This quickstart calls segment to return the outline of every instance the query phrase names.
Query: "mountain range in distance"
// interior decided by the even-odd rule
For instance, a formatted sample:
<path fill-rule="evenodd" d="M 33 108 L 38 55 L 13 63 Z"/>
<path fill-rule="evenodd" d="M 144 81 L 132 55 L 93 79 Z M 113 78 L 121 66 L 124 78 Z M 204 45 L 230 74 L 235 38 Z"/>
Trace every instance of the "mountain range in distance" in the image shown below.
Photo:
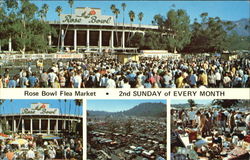
<path fill-rule="evenodd" d="M 190 108 L 190 104 L 188 103 L 184 103 L 182 104 L 171 104 L 171 107 L 176 108 Z M 201 104 L 196 104 L 197 109 L 198 108 L 204 107 L 207 105 Z"/>
<path fill-rule="evenodd" d="M 95 111 L 89 110 L 87 111 L 89 116 L 136 116 L 141 117 L 139 116 L 148 117 L 166 117 L 166 104 L 162 103 L 142 103 L 138 105 L 137 105 L 132 108 L 128 110 L 117 112 L 113 112 L 99 111 Z"/>
<path fill-rule="evenodd" d="M 240 36 L 250 36 L 250 18 L 246 19 L 248 18 L 245 18 L 241 19 L 237 21 L 232 21 L 233 24 L 235 24 L 235 28 L 232 30 L 234 31 Z M 228 32 L 230 33 L 233 31 Z"/>

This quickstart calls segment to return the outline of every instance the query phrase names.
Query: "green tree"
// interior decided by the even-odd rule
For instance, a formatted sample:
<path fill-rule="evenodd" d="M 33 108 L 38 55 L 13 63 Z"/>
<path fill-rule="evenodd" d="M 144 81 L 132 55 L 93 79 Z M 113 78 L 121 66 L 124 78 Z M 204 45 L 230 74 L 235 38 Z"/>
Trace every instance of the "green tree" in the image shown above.
<path fill-rule="evenodd" d="M 47 19 L 46 18 L 49 7 L 47 4 L 43 4 L 42 8 L 40 8 L 42 9 L 38 11 L 38 13 L 39 17 L 43 20 Z"/>
<path fill-rule="evenodd" d="M 189 105 L 191 108 L 196 106 L 197 105 L 193 99 L 189 99 L 188 101 Z"/>
<path fill-rule="evenodd" d="M 231 21 L 223 21 L 218 17 L 208 17 L 208 13 L 202 13 L 200 16 L 201 20 L 200 24 L 195 18 L 195 22 L 192 26 L 192 34 L 191 43 L 184 49 L 188 52 L 194 52 L 198 53 L 207 52 L 221 52 L 228 49 L 230 41 L 230 37 L 227 33 L 232 30 L 235 26 Z"/>
<path fill-rule="evenodd" d="M 166 39 L 164 39 L 164 37 L 158 32 L 148 31 L 150 32 L 146 32 L 143 38 L 142 45 L 143 46 L 142 49 L 153 49 L 157 50 L 162 49 L 166 49 Z"/>
<path fill-rule="evenodd" d="M 231 32 L 233 33 L 229 35 L 228 40 L 228 49 L 229 51 L 242 50 L 250 50 L 250 36 L 246 37 L 242 36 L 240 36 L 235 32 Z"/>
<path fill-rule="evenodd" d="M 137 33 L 137 31 L 135 34 L 130 40 L 131 45 L 129 46 L 132 47 L 141 48 L 141 47 L 143 43 L 143 35 L 141 33 Z"/>
<path fill-rule="evenodd" d="M 80 115 L 80 113 L 79 109 L 82 107 L 83 103 L 82 99 L 75 99 L 75 105 L 78 106 L 78 115 Z"/>
<path fill-rule="evenodd" d="M 131 10 L 129 13 L 130 23 L 132 28 L 132 23 L 133 23 L 135 18 L 135 14 L 134 11 Z"/>
<path fill-rule="evenodd" d="M 176 10 L 172 9 L 168 11 L 166 19 L 164 16 L 163 16 L 159 14 L 154 16 L 154 20 L 151 22 L 155 25 L 158 25 L 159 29 L 159 32 L 161 32 L 163 37 L 164 35 L 167 43 L 165 44 L 168 49 L 174 52 L 181 51 L 184 47 L 190 43 L 191 33 L 189 25 L 190 25 L 190 20 L 185 10 L 181 9 Z"/>
<path fill-rule="evenodd" d="M 141 23 L 144 16 L 143 12 L 141 12 L 138 14 L 138 18 L 140 22 L 140 24 L 139 24 L 141 28 Z"/>
<path fill-rule="evenodd" d="M 58 39 L 58 44 L 57 49 L 58 51 L 60 46 L 61 32 L 61 20 L 60 15 L 61 17 L 61 12 L 63 11 L 61 6 L 57 6 L 56 9 L 57 14 L 58 12 L 59 22 L 59 32 L 58 36 L 59 34 Z"/>
<path fill-rule="evenodd" d="M 130 10 L 128 14 L 129 14 L 130 21 L 131 31 L 132 29 L 132 25 L 134 21 L 135 17 L 135 15 L 134 11 Z M 131 32 L 130 30 L 128 37 L 126 44 L 127 42 L 130 47 L 130 41 L 133 36 L 132 34 L 131 36 Z"/>
<path fill-rule="evenodd" d="M 0 99 L 0 112 L 2 108 L 2 115 L 4 111 L 4 106 L 3 105 L 5 101 L 4 99 Z"/>
<path fill-rule="evenodd" d="M 125 16 L 124 13 L 125 15 L 125 10 L 127 6 L 126 3 L 122 3 L 121 6 L 122 6 L 123 14 L 123 28 L 124 26 L 125 20 Z"/>
<path fill-rule="evenodd" d="M 74 0 L 68 0 L 68 3 L 70 7 L 71 13 L 71 17 L 73 13 L 73 8 Z M 62 38 L 63 42 L 64 40 L 64 39 L 66 36 L 68 30 L 69 24 L 70 23 L 68 23 L 64 34 Z"/>
<path fill-rule="evenodd" d="M 222 100 L 224 99 L 216 99 L 212 101 L 212 105 L 218 105 L 224 108 L 230 108 L 237 105 L 237 103 L 238 105 L 240 101 L 238 100 L 226 99 Z"/>
<path fill-rule="evenodd" d="M 25 53 L 25 51 L 31 51 L 36 52 L 45 51 L 48 47 L 47 41 L 48 34 L 54 34 L 54 30 L 46 23 L 38 20 L 35 15 L 39 14 L 38 7 L 34 4 L 27 0 L 22 0 L 18 3 L 14 0 L 7 0 L 2 8 L 4 15 L 2 15 L 0 21 L 1 21 L 0 28 L 3 28 L 1 35 L 1 45 L 8 43 L 9 40 L 11 40 L 13 49 L 22 52 L 20 53 Z"/>
<path fill-rule="evenodd" d="M 177 11 L 172 9 L 167 13 L 166 26 L 166 32 L 168 33 L 167 37 L 168 47 L 175 53 L 178 51 L 182 50 L 186 45 L 190 43 L 191 34 L 189 26 L 190 22 L 189 17 L 186 12 L 185 10 L 179 9 Z"/>
<path fill-rule="evenodd" d="M 74 5 L 74 0 L 68 0 L 69 5 L 71 9 L 71 13 L 72 15 L 73 3 Z"/>
<path fill-rule="evenodd" d="M 114 15 L 114 12 L 116 8 L 116 7 L 113 3 L 110 7 L 111 10 Z"/>
<path fill-rule="evenodd" d="M 116 20 L 116 23 L 118 23 L 117 20 L 118 20 L 118 16 L 120 13 L 120 11 L 117 7 L 114 11 L 115 16 Z"/>
<path fill-rule="evenodd" d="M 49 8 L 50 7 L 46 4 L 45 3 L 42 7 L 42 8 L 44 15 L 45 21 L 47 16 L 47 15 Z"/>

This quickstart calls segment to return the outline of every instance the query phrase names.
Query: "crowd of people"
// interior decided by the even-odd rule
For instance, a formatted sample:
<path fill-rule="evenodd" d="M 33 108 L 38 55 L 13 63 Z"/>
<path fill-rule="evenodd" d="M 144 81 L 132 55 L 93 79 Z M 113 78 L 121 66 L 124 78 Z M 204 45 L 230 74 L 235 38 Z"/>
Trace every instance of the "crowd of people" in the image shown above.
<path fill-rule="evenodd" d="M 203 88 L 250 88 L 250 60 L 245 58 L 227 61 L 217 58 L 212 58 L 208 59 L 202 58 L 177 59 L 167 58 L 151 58 L 141 57 L 139 62 L 130 61 L 125 64 L 120 63 L 114 57 L 87 57 L 83 59 L 63 61 L 59 60 L 48 66 L 45 61 L 39 60 L 33 62 L 29 61 L 25 67 L 20 69 L 19 73 L 13 73 L 12 68 L 5 68 L 4 73 L 1 73 L 0 78 L 0 88 L 14 88 L 18 87 L 23 88 L 43 88 L 51 87 L 49 88 Z M 31 66 L 35 64 L 36 68 Z"/>
<path fill-rule="evenodd" d="M 171 121 L 172 125 L 172 132 L 177 132 L 181 134 L 188 135 L 191 147 L 191 149 L 195 151 L 195 155 L 203 157 L 208 157 L 212 159 L 222 159 L 228 156 L 230 156 L 230 152 L 235 149 L 236 150 L 240 150 L 241 153 L 245 153 L 245 157 L 249 157 L 250 147 L 250 111 L 241 111 L 238 109 L 233 108 L 229 109 L 220 109 L 216 108 L 212 109 L 207 108 L 205 109 L 175 109 L 171 111 L 172 113 Z M 174 146 L 172 152 L 178 152 L 175 150 L 177 146 Z M 238 153 L 235 155 L 236 157 Z"/>
<path fill-rule="evenodd" d="M 250 112 L 242 112 L 237 110 L 231 109 L 205 109 L 195 110 L 192 108 L 189 110 L 172 110 L 173 119 L 176 123 L 181 122 L 181 127 L 183 128 L 187 128 L 188 126 L 192 128 L 197 128 L 199 132 L 203 137 L 210 136 L 212 135 L 212 131 L 216 129 L 218 131 L 221 133 L 228 132 L 231 134 L 235 131 L 239 129 L 240 126 L 246 128 L 245 133 L 246 135 L 250 133 Z"/>
<path fill-rule="evenodd" d="M 83 153 L 82 138 L 76 137 L 71 137 L 69 136 L 62 139 L 59 139 L 43 140 L 40 136 L 34 137 L 31 136 L 33 135 L 15 134 L 13 135 L 8 138 L 0 140 L 0 159 L 3 160 L 50 160 L 54 159 L 77 160 L 81 160 L 83 155 Z M 10 143 L 12 142 L 19 139 L 23 139 L 27 141 L 26 143 Z"/>

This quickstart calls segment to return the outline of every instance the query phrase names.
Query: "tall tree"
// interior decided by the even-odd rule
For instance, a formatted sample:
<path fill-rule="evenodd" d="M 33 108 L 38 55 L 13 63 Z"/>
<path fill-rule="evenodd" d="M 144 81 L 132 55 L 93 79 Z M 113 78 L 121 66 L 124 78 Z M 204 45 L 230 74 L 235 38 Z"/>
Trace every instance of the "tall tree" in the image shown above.
<path fill-rule="evenodd" d="M 114 15 L 115 19 L 115 28 L 116 32 L 115 30 L 116 36 L 116 41 L 119 47 L 119 45 L 118 42 L 119 44 L 118 35 L 117 29 L 118 25 L 118 15 L 120 14 L 120 10 L 117 8 L 116 7 L 113 3 L 110 7 L 111 10 Z"/>
<path fill-rule="evenodd" d="M 130 23 L 132 28 L 132 23 L 133 23 L 135 18 L 135 14 L 134 11 L 131 10 L 129 13 Z"/>
<path fill-rule="evenodd" d="M 178 49 L 179 51 L 183 49 L 186 45 L 190 43 L 191 34 L 189 26 L 190 24 L 189 16 L 187 15 L 186 11 L 181 9 L 175 10 L 171 9 L 167 14 L 166 24 L 165 28 L 167 33 L 168 33 L 167 38 L 168 43 L 168 47 L 175 53 L 176 53 Z"/>
<path fill-rule="evenodd" d="M 140 12 L 138 15 L 138 17 L 140 24 L 139 24 L 141 28 L 141 23 L 144 16 L 143 12 Z"/>
<path fill-rule="evenodd" d="M 80 109 L 82 107 L 83 103 L 82 99 L 75 99 L 75 105 L 79 107 L 77 108 Z M 80 115 L 80 111 L 78 109 L 78 115 Z"/>
<path fill-rule="evenodd" d="M 5 101 L 4 99 L 0 99 L 0 111 L 2 108 L 2 115 L 4 112 L 4 106 L 3 105 Z"/>
<path fill-rule="evenodd" d="M 130 10 L 129 13 L 130 23 L 131 29 L 132 31 L 132 23 L 133 23 L 135 18 L 135 14 L 134 11 Z M 130 30 L 128 37 L 127 42 L 130 47 L 130 43 L 132 42 L 130 42 L 132 37 L 134 36 L 130 34 L 132 33 L 131 32 Z"/>
<path fill-rule="evenodd" d="M 212 105 L 218 105 L 224 108 L 229 108 L 237 105 L 240 101 L 239 100 L 225 99 L 216 99 L 212 101 Z"/>
<path fill-rule="evenodd" d="M 71 11 L 71 17 L 73 13 L 73 8 L 74 0 L 68 0 L 68 3 L 70 7 Z M 68 23 L 64 34 L 62 37 L 63 42 L 65 38 L 68 30 L 69 25 L 69 21 Z M 63 48 L 62 49 L 63 51 Z"/>
<path fill-rule="evenodd" d="M 117 7 L 114 11 L 115 16 L 116 20 L 116 24 L 118 24 L 118 16 L 120 13 L 120 11 Z"/>
<path fill-rule="evenodd" d="M 125 10 L 127 6 L 126 3 L 122 3 L 121 6 L 122 6 L 123 14 L 123 28 L 124 26 L 125 20 L 125 16 L 124 13 L 125 15 Z"/>
<path fill-rule="evenodd" d="M 47 15 L 49 8 L 50 7 L 46 4 L 43 4 L 42 8 L 43 14 L 44 19 L 46 20 Z"/>
<path fill-rule="evenodd" d="M 120 10 L 117 8 L 116 7 L 114 11 L 116 22 L 116 37 L 117 45 L 119 43 L 118 36 L 117 27 L 118 29 L 118 15 L 120 14 Z"/>
<path fill-rule="evenodd" d="M 68 0 L 69 5 L 71 9 L 71 13 L 72 15 L 73 3 L 74 5 L 74 0 Z"/>
<path fill-rule="evenodd" d="M 208 13 L 205 12 L 200 15 L 201 20 L 200 24 L 196 18 L 192 27 L 192 34 L 191 43 L 185 49 L 185 51 L 190 52 L 202 53 L 203 52 L 221 52 L 228 49 L 230 40 L 230 37 L 227 32 L 232 30 L 235 27 L 231 21 L 223 21 L 218 17 L 208 17 Z"/>
<path fill-rule="evenodd" d="M 189 105 L 191 108 L 196 106 L 196 104 L 194 100 L 193 99 L 189 99 L 188 101 Z"/>
<path fill-rule="evenodd" d="M 111 10 L 114 15 L 114 12 L 116 8 L 116 7 L 113 3 L 110 7 Z"/>
<path fill-rule="evenodd" d="M 11 40 L 13 49 L 22 52 L 20 53 L 25 53 L 25 51 L 29 51 L 36 52 L 46 51 L 48 47 L 48 39 L 43 37 L 47 37 L 50 34 L 54 34 L 52 27 L 47 23 L 38 20 L 35 14 L 39 14 L 38 7 L 33 3 L 28 0 L 21 0 L 18 2 L 15 0 L 7 0 L 2 7 L 1 7 L 3 11 L 0 15 L 1 40 L 1 44 L 7 45 L 8 41 Z M 44 9 L 42 17 L 47 12 Z M 46 9 L 46 7 L 43 8 Z"/>
<path fill-rule="evenodd" d="M 154 20 L 152 22 L 153 24 L 158 25 L 159 29 L 159 30 L 165 37 L 167 43 L 165 44 L 169 50 L 173 51 L 175 53 L 178 51 L 182 50 L 186 45 L 190 43 L 191 34 L 190 27 L 190 20 L 185 10 L 180 9 L 176 10 L 172 9 L 168 11 L 166 19 L 164 16 L 157 14 L 159 15 L 154 16 Z"/>
<path fill-rule="evenodd" d="M 58 43 L 57 50 L 59 51 L 60 46 L 61 34 L 61 19 L 60 15 L 61 17 L 62 7 L 61 6 L 57 6 L 56 9 L 57 14 L 58 12 L 59 22 L 59 32 L 58 36 L 59 34 L 58 39 Z"/>

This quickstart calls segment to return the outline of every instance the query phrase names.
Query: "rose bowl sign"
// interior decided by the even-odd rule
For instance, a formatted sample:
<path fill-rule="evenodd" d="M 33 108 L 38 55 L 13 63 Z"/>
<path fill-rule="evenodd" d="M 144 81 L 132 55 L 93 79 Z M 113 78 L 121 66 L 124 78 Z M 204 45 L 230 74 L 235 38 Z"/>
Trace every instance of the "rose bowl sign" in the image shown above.
<path fill-rule="evenodd" d="M 21 108 L 21 114 L 28 115 L 59 115 L 59 109 L 57 108 L 49 108 L 49 104 L 39 103 L 33 103 L 30 108 Z"/>
<path fill-rule="evenodd" d="M 76 14 L 62 14 L 60 17 L 60 23 L 63 24 L 73 24 L 84 25 L 82 24 L 91 25 L 106 25 L 113 26 L 114 24 L 114 20 L 112 16 L 107 16 L 101 15 L 101 13 L 100 9 L 92 8 L 76 8 L 75 13 Z"/>

